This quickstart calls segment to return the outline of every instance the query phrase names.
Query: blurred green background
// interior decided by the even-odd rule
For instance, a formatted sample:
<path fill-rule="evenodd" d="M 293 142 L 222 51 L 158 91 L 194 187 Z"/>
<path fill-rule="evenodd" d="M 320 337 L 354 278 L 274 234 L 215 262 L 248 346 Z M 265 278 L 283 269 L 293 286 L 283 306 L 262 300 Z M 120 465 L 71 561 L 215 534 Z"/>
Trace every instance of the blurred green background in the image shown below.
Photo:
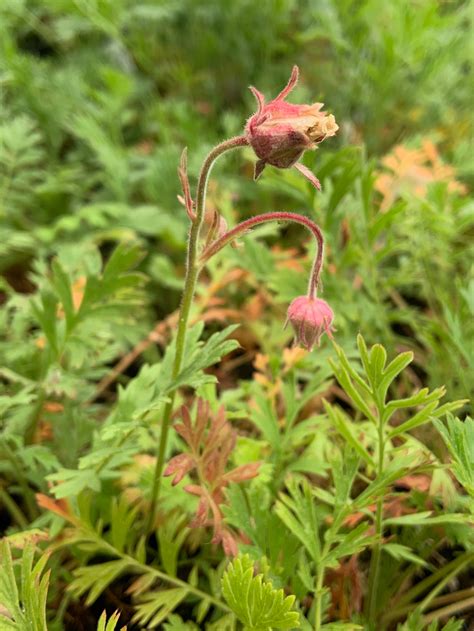
<path fill-rule="evenodd" d="M 411 347 L 417 356 L 415 380 L 432 385 L 447 384 L 450 398 L 468 396 L 473 364 L 474 283 L 470 279 L 473 206 L 469 191 L 474 179 L 472 152 L 472 58 L 471 3 L 459 1 L 409 0 L 231 0 L 2 0 L 0 7 L 0 255 L 4 357 L 17 372 L 34 376 L 37 348 L 27 340 L 31 322 L 24 314 L 31 294 L 47 282 L 50 260 L 55 255 L 76 282 L 96 268 L 118 241 L 138 241 L 147 254 L 140 268 L 149 276 L 143 309 L 129 314 L 127 325 L 102 335 L 103 353 L 89 354 L 87 379 L 92 382 L 179 304 L 187 224 L 185 213 L 175 197 L 180 192 L 176 170 L 182 147 L 188 147 L 192 183 L 208 149 L 218 141 L 240 132 L 255 106 L 247 85 L 254 84 L 270 98 L 279 92 L 295 63 L 300 66 L 301 83 L 291 97 L 294 102 L 323 101 L 340 125 L 340 132 L 304 161 L 321 178 L 323 193 L 315 193 L 297 173 L 267 169 L 257 184 L 252 181 L 252 151 L 224 158 L 215 171 L 208 204 L 221 211 L 230 224 L 256 211 L 293 210 L 305 213 L 320 222 L 329 243 L 324 295 L 336 311 L 337 341 L 350 351 L 358 330 L 371 342 L 381 341 L 392 351 Z M 293 248 L 309 270 L 311 256 L 305 256 L 307 241 L 299 229 L 271 229 L 246 239 L 245 249 L 220 257 L 207 274 L 213 279 L 238 263 L 248 274 L 246 282 L 221 289 L 223 303 L 242 310 L 253 348 L 276 354 L 291 336 L 282 329 L 287 303 L 305 288 L 305 275 L 292 269 L 281 248 Z M 247 304 L 262 287 L 271 295 L 252 321 Z"/>

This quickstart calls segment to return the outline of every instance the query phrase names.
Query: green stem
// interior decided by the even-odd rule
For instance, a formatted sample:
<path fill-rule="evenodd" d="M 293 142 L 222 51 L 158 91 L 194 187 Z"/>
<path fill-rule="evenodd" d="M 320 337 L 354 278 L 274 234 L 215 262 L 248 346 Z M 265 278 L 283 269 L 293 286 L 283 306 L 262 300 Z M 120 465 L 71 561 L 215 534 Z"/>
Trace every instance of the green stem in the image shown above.
<path fill-rule="evenodd" d="M 18 463 L 16 455 L 5 440 L 0 443 L 0 448 L 4 453 L 11 464 L 18 484 L 20 486 L 25 504 L 26 512 L 28 517 L 32 522 L 38 515 L 38 509 L 34 497 L 34 493 L 29 484 L 29 482 L 23 470 L 22 466 Z"/>
<path fill-rule="evenodd" d="M 469 559 L 465 559 L 463 564 L 456 567 L 443 578 L 443 580 L 439 581 L 433 589 L 422 601 L 418 606 L 421 613 L 427 608 L 435 598 L 444 588 L 447 584 L 451 582 L 453 578 L 469 564 Z"/>
<path fill-rule="evenodd" d="M 396 605 L 400 606 L 413 601 L 426 591 L 433 585 L 437 585 L 444 576 L 449 575 L 455 576 L 468 564 L 474 560 L 474 551 L 468 550 L 462 554 L 426 578 L 419 582 L 402 596 L 398 601 Z M 455 573 L 451 574 L 454 569 Z M 397 609 L 393 612 L 396 613 Z"/>
<path fill-rule="evenodd" d="M 443 608 L 432 612 L 423 618 L 423 622 L 427 624 L 431 623 L 434 620 L 438 620 L 442 618 L 446 618 L 452 615 L 456 615 L 462 612 L 462 611 L 471 610 L 474 608 L 474 596 L 464 600 L 454 603 Z"/>
<path fill-rule="evenodd" d="M 189 593 L 193 594 L 202 600 L 207 600 L 221 610 L 227 613 L 231 612 L 230 608 L 222 601 L 203 591 L 183 580 L 165 573 L 154 567 L 142 563 L 128 554 L 122 552 L 106 541 L 95 531 L 84 527 L 84 524 L 79 524 L 88 539 L 93 541 L 105 552 L 122 559 L 127 562 L 130 567 L 135 569 L 142 574 L 152 574 L 157 578 L 177 587 L 186 589 Z M 57 550 L 63 545 L 59 544 L 56 548 Z"/>
<path fill-rule="evenodd" d="M 0 503 L 3 503 L 6 508 L 12 517 L 16 522 L 22 530 L 26 530 L 29 526 L 29 522 L 21 510 L 13 499 L 6 490 L 0 487 Z"/>
<path fill-rule="evenodd" d="M 381 548 L 381 542 L 383 534 L 383 497 L 380 497 L 377 501 L 375 523 L 376 535 L 377 541 L 374 547 L 369 570 L 369 577 L 366 615 L 371 625 L 375 628 L 375 623 L 377 612 L 377 597 L 380 568 Z M 384 436 L 383 416 L 380 409 L 378 411 L 378 460 L 377 477 L 382 476 L 384 465 L 384 449 L 385 451 Z"/>
<path fill-rule="evenodd" d="M 30 444 L 34 442 L 36 434 L 46 398 L 46 392 L 42 386 L 39 390 L 36 402 L 31 413 L 29 422 L 25 432 L 25 444 Z"/>
<path fill-rule="evenodd" d="M 324 566 L 319 566 L 317 569 L 317 578 L 315 596 L 315 625 L 314 627 L 315 631 L 320 631 L 322 622 L 322 602 L 323 590 L 324 576 L 325 570 Z"/>
<path fill-rule="evenodd" d="M 176 347 L 172 373 L 173 380 L 177 377 L 181 368 L 185 347 L 187 326 L 194 295 L 199 269 L 197 258 L 200 233 L 204 218 L 205 204 L 208 180 L 211 169 L 216 159 L 226 151 L 247 145 L 248 141 L 245 136 L 238 136 L 225 141 L 217 146 L 208 154 L 201 168 L 197 187 L 196 204 L 196 216 L 191 225 L 188 242 L 187 253 L 186 273 L 182 297 L 176 340 Z M 170 423 L 176 392 L 173 391 L 164 409 L 151 497 L 151 503 L 147 528 L 147 532 L 151 531 L 154 525 L 156 513 L 156 505 L 159 497 Z"/>
<path fill-rule="evenodd" d="M 328 536 L 328 538 L 325 542 L 322 549 L 319 562 L 316 565 L 316 575 L 315 600 L 315 631 L 320 631 L 322 624 L 322 601 L 324 590 L 323 590 L 326 566 L 325 561 L 330 553 L 331 545 L 330 537 Z M 340 522 L 337 517 L 336 517 L 331 529 L 337 532 L 340 526 Z M 325 534 L 329 535 L 329 531 Z"/>
<path fill-rule="evenodd" d="M 450 605 L 464 602 L 466 596 L 470 597 L 474 596 L 474 588 L 467 588 L 467 589 L 441 596 L 433 599 L 428 608 L 432 611 L 440 605 Z M 387 625 L 388 623 L 400 618 L 404 618 L 411 612 L 420 608 L 420 603 L 411 603 L 395 610 L 384 616 L 383 615 L 382 621 L 383 625 Z M 433 612 L 435 613 L 440 610 L 437 609 Z"/>
<path fill-rule="evenodd" d="M 189 593 L 193 594 L 202 600 L 208 601 L 221 610 L 227 613 L 231 613 L 231 609 L 224 603 L 210 594 L 192 586 L 191 584 L 175 577 L 173 577 L 155 568 L 139 562 L 127 555 L 121 555 L 125 559 L 130 560 L 130 564 L 145 573 L 151 574 L 172 585 L 186 589 Z"/>

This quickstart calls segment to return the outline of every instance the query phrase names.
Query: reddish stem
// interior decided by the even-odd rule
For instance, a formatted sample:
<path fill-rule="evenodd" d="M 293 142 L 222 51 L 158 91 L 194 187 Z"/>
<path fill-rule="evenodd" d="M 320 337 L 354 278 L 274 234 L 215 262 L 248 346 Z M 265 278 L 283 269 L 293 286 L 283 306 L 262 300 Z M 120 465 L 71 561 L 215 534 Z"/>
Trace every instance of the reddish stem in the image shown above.
<path fill-rule="evenodd" d="M 308 288 L 308 298 L 314 299 L 318 287 L 323 260 L 324 252 L 324 241 L 322 233 L 317 224 L 303 215 L 289 212 L 271 212 L 258 215 L 243 221 L 220 237 L 204 249 L 200 258 L 200 263 L 205 264 L 211 257 L 236 238 L 247 232 L 259 224 L 271 221 L 288 221 L 298 223 L 303 225 L 312 233 L 316 240 L 318 245 L 318 250 L 312 268 Z"/>

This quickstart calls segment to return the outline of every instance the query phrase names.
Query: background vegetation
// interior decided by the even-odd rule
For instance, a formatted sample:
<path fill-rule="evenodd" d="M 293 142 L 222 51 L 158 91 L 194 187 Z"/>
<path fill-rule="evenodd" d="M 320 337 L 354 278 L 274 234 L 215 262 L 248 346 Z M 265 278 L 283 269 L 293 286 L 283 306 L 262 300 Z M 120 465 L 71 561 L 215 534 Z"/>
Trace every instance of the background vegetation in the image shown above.
<path fill-rule="evenodd" d="M 263 462 L 256 480 L 230 486 L 221 510 L 246 556 L 225 576 L 242 584 L 249 557 L 267 581 L 293 595 L 303 628 L 315 628 L 317 579 L 328 630 L 335 622 L 417 631 L 453 615 L 463 615 L 472 592 L 472 534 L 463 518 L 472 510 L 472 424 L 451 418 L 447 427 L 409 423 L 427 405 L 426 422 L 453 410 L 464 421 L 473 380 L 474 290 L 469 242 L 473 231 L 472 74 L 470 2 L 422 0 L 231 0 L 3 0 L 0 6 L 0 353 L 0 527 L 9 540 L 1 555 L 6 583 L 0 583 L 0 629 L 95 629 L 101 612 L 119 610 L 128 629 L 231 629 L 242 622 L 249 628 L 272 628 L 272 622 L 255 623 L 241 618 L 219 586 L 226 558 L 207 528 L 188 528 L 197 502 L 181 487 L 165 482 L 156 537 L 146 537 L 145 526 L 163 400 L 179 384 L 181 401 L 193 408 L 196 390 L 216 414 L 221 404 L 239 435 L 230 465 Z M 290 348 L 291 332 L 282 328 L 288 303 L 304 291 L 313 248 L 299 228 L 262 228 L 212 261 L 199 287 L 189 345 L 187 371 L 178 384 L 169 382 L 169 363 L 184 268 L 187 216 L 178 201 L 177 163 L 186 145 L 192 182 L 205 155 L 216 142 L 240 132 L 255 106 L 247 86 L 252 83 L 269 96 L 277 94 L 296 62 L 303 78 L 291 101 L 323 101 L 339 122 L 340 132 L 304 161 L 320 178 L 323 192 L 317 193 L 296 173 L 267 169 L 257 184 L 252 179 L 254 157 L 249 149 L 224 158 L 213 173 L 207 205 L 220 211 L 230 225 L 259 211 L 288 210 L 303 212 L 319 223 L 328 242 L 323 294 L 336 313 L 336 348 L 327 340 L 311 354 Z M 383 344 L 390 359 L 411 350 L 414 359 L 389 387 L 387 400 L 411 400 L 391 407 L 394 424 L 375 431 L 350 384 L 354 381 L 384 419 L 378 390 L 385 360 L 365 358 L 359 331 L 368 345 Z M 370 516 L 382 490 L 395 547 L 383 558 L 376 606 L 378 626 L 368 624 L 362 614 L 371 546 Z M 12 592 L 17 570 L 38 584 L 47 560 L 34 555 L 33 547 L 51 550 L 49 592 L 18 595 L 19 610 Z M 308 533 L 299 536 L 295 519 L 326 533 L 327 555 L 307 547 Z M 384 440 L 389 446 L 388 471 L 374 475 L 372 458 Z M 47 623 L 26 618 L 29 606 L 33 613 L 46 608 Z M 168 457 L 186 448 L 174 433 Z M 283 539 L 264 539 L 262 532 L 286 532 Z M 388 434 L 400 425 L 403 443 Z M 408 516 L 415 511 L 426 516 L 410 524 Z M 348 481 L 347 489 L 337 487 L 338 476 Z M 356 502 L 377 479 L 379 486 Z M 296 628 L 295 617 L 279 628 Z M 335 518 L 342 531 L 328 527 Z M 381 618 L 391 606 L 396 615 Z M 461 619 L 448 629 L 462 629 Z"/>

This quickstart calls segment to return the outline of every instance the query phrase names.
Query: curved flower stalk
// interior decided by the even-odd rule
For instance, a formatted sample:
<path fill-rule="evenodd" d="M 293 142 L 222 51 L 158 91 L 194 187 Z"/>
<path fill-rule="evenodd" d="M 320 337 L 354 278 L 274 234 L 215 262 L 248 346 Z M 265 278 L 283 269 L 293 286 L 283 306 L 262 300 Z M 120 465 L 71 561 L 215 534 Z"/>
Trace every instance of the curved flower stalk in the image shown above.
<path fill-rule="evenodd" d="M 258 110 L 247 122 L 244 135 L 232 138 L 217 145 L 206 157 L 200 171 L 195 198 L 193 199 L 187 173 L 187 152 L 183 151 L 178 169 L 183 195 L 178 198 L 186 209 L 190 222 L 190 227 L 187 250 L 186 271 L 176 338 L 176 348 L 171 377 L 176 379 L 181 369 L 185 348 L 187 326 L 199 273 L 203 264 L 228 243 L 258 224 L 268 221 L 291 221 L 302 224 L 312 232 L 319 244 L 310 277 L 307 296 L 296 299 L 307 303 L 307 308 L 295 310 L 293 302 L 288 313 L 288 320 L 293 326 L 297 341 L 309 350 L 318 342 L 323 332 L 331 333 L 332 313 L 328 305 L 321 311 L 323 301 L 316 297 L 322 266 L 324 250 L 323 238 L 319 227 L 307 217 L 294 213 L 279 212 L 257 215 L 228 231 L 223 219 L 217 214 L 212 219 L 200 254 L 202 226 L 206 220 L 205 205 L 208 180 L 213 164 L 218 157 L 227 151 L 250 145 L 259 159 L 256 166 L 255 180 L 260 174 L 267 163 L 280 168 L 296 167 L 318 190 L 321 186 L 313 173 L 298 161 L 305 150 L 314 148 L 327 137 L 333 136 L 338 128 L 333 116 L 321 111 L 322 104 L 296 105 L 288 103 L 285 99 L 295 86 L 298 79 L 298 67 L 294 66 L 289 82 L 276 98 L 266 104 L 264 96 L 255 88 L 251 89 L 258 102 Z M 149 531 L 154 527 L 157 501 L 159 496 L 169 430 L 175 398 L 173 391 L 164 409 L 148 521 Z"/>
<path fill-rule="evenodd" d="M 215 254 L 228 244 L 233 242 L 236 238 L 244 234 L 257 225 L 271 221 L 287 221 L 302 224 L 312 233 L 317 242 L 317 251 L 309 278 L 307 295 L 295 298 L 289 306 L 286 323 L 290 322 L 295 332 L 296 341 L 309 352 L 316 343 L 319 347 L 321 336 L 325 333 L 332 337 L 332 324 L 334 317 L 332 310 L 326 302 L 316 296 L 320 280 L 324 254 L 324 240 L 320 229 L 317 224 L 303 215 L 287 212 L 271 212 L 258 215 L 242 222 L 222 235 L 204 249 L 201 256 L 200 261 L 204 264 Z"/>

